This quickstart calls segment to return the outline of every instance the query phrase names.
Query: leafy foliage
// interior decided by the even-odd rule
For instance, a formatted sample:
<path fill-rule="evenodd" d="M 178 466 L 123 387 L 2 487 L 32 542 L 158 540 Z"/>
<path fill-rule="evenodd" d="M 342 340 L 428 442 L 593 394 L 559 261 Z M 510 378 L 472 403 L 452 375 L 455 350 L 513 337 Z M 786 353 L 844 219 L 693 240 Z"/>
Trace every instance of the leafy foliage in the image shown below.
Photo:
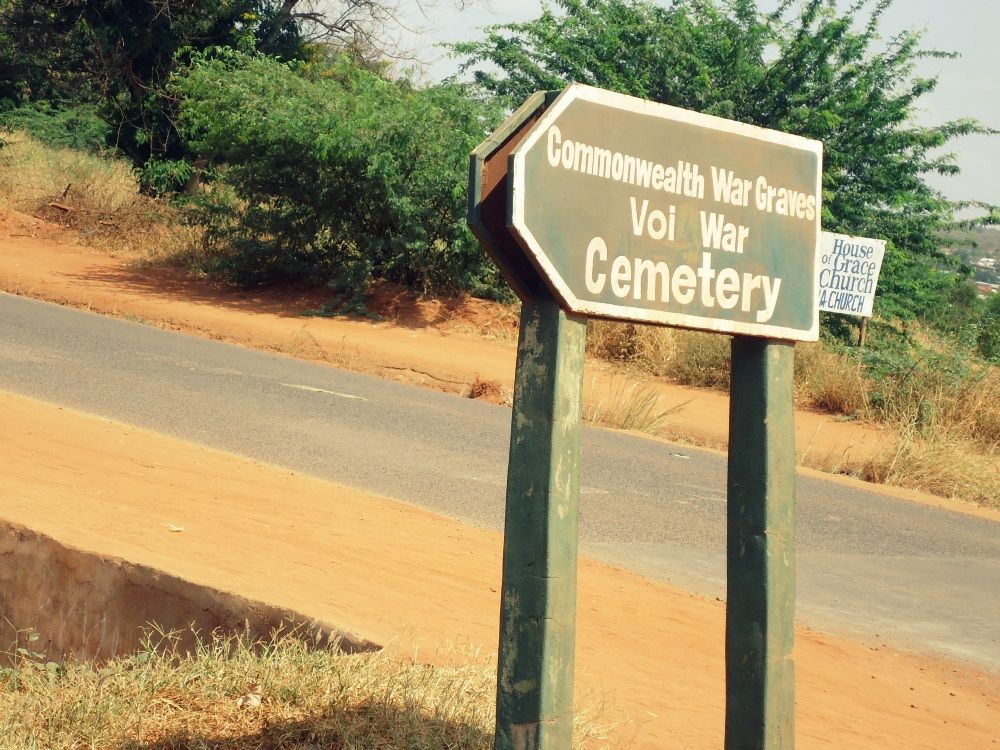
<path fill-rule="evenodd" d="M 200 48 L 221 44 L 238 45 L 244 42 L 245 18 L 251 18 L 256 3 L 246 0 L 219 3 L 152 0 L 125 3 L 118 0 L 8 0 L 0 11 L 0 26 L 11 38 L 14 56 L 27 56 L 22 98 L 28 101 L 53 97 L 95 103 L 113 128 L 115 144 L 139 163 L 156 156 L 177 157 L 180 149 L 160 89 L 173 66 L 175 55 L 184 48 Z"/>
<path fill-rule="evenodd" d="M 375 44 L 366 34 L 371 25 L 389 20 L 392 6 L 373 0 L 349 0 L 323 4 L 305 0 L 0 0 L 0 108 L 48 101 L 95 107 L 110 127 L 111 143 L 141 165 L 154 161 L 149 174 L 152 188 L 178 189 L 185 168 L 175 162 L 186 155 L 174 125 L 176 102 L 164 95 L 164 87 L 175 67 L 192 52 L 221 47 L 264 52 L 280 60 L 303 59 L 316 53 L 316 45 L 335 39 L 357 51 Z"/>
<path fill-rule="evenodd" d="M 105 120 L 101 118 L 93 106 L 82 104 L 60 108 L 55 107 L 45 100 L 30 103 L 0 112 L 0 128 L 25 131 L 46 145 L 57 148 L 66 148 L 90 152 L 99 152 L 107 144 L 111 129 Z"/>
<path fill-rule="evenodd" d="M 956 263 L 940 251 L 940 233 L 958 226 L 953 205 L 925 182 L 928 174 L 957 174 L 954 155 L 939 150 L 958 136 L 994 132 L 967 118 L 929 127 L 914 125 L 915 102 L 936 86 L 936 80 L 914 76 L 915 63 L 923 57 L 950 58 L 950 54 L 920 49 L 920 33 L 905 31 L 882 41 L 878 22 L 893 0 L 853 3 L 846 12 L 838 12 L 836 0 L 812 0 L 799 4 L 784 0 L 773 13 L 761 14 L 754 0 L 675 0 L 667 9 L 643 0 L 555 0 L 560 14 L 547 7 L 535 21 L 490 28 L 483 41 L 457 44 L 452 47 L 485 90 L 516 104 L 538 89 L 556 89 L 575 81 L 824 141 L 823 223 L 826 230 L 889 240 L 879 288 L 878 310 L 885 316 L 908 318 L 925 315 L 952 297 L 963 280 L 955 274 Z"/>
<path fill-rule="evenodd" d="M 467 96 L 465 89 L 452 85 L 418 89 L 408 84 L 388 81 L 343 59 L 332 66 L 285 65 L 269 58 L 231 52 L 195 57 L 190 67 L 176 79 L 172 91 L 180 98 L 179 123 L 191 149 L 221 172 L 236 194 L 235 208 L 216 202 L 210 207 L 216 217 L 216 237 L 227 239 L 219 254 L 220 271 L 242 284 L 255 284 L 276 278 L 329 282 L 339 292 L 358 299 L 374 276 L 398 281 L 422 290 L 459 288 L 479 293 L 501 294 L 501 281 L 464 224 L 468 153 L 495 124 L 499 112 Z"/>
<path fill-rule="evenodd" d="M 977 345 L 982 356 L 994 364 L 1000 365 L 1000 294 L 992 294 L 987 301 L 978 332 Z"/>

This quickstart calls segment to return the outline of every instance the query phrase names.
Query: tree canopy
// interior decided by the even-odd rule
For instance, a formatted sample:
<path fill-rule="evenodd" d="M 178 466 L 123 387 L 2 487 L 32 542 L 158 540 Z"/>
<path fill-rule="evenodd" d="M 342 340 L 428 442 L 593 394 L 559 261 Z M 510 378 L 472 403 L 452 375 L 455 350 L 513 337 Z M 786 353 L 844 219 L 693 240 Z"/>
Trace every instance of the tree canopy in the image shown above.
<path fill-rule="evenodd" d="M 110 126 L 111 144 L 147 168 L 147 174 L 155 176 L 158 169 L 169 185 L 171 164 L 183 171 L 185 165 L 175 162 L 186 153 L 175 127 L 176 102 L 166 95 L 165 87 L 173 71 L 194 52 L 216 48 L 258 51 L 282 61 L 311 57 L 323 44 L 349 48 L 358 54 L 378 55 L 379 32 L 396 11 L 392 0 L 347 0 L 325 3 L 303 0 L 0 0 L 0 105 L 32 107 L 38 101 L 55 108 L 93 107 Z"/>
<path fill-rule="evenodd" d="M 928 175 L 958 173 L 955 156 L 941 149 L 960 136 L 994 132 L 972 119 L 958 119 L 929 127 L 915 122 L 916 102 L 936 86 L 936 79 L 916 76 L 916 62 L 925 57 L 951 57 L 950 53 L 921 49 L 919 32 L 903 31 L 884 40 L 879 34 L 880 19 L 893 0 L 859 1 L 840 12 L 836 0 L 783 1 L 773 13 L 761 13 L 753 0 L 675 0 L 667 8 L 642 0 L 558 0 L 533 21 L 488 28 L 484 40 L 452 46 L 480 86 L 514 105 L 538 89 L 557 89 L 576 81 L 715 115 L 824 141 L 823 227 L 830 231 L 889 239 L 880 288 L 880 308 L 884 314 L 908 317 L 929 313 L 953 292 L 958 276 L 940 271 L 956 263 L 940 251 L 942 233 L 957 226 L 956 211 L 964 206 L 950 202 L 927 182 Z"/>

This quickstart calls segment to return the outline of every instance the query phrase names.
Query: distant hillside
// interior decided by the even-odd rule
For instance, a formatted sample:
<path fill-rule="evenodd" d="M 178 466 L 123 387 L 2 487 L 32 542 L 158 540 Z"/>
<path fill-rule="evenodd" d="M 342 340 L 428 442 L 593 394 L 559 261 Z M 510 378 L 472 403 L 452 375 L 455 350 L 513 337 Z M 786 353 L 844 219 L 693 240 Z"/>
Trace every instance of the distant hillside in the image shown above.
<path fill-rule="evenodd" d="M 953 233 L 946 238 L 946 252 L 957 255 L 962 258 L 964 262 L 971 263 L 983 257 L 988 257 L 1000 260 L 1000 229 L 993 227 L 981 227 L 974 229 Z"/>

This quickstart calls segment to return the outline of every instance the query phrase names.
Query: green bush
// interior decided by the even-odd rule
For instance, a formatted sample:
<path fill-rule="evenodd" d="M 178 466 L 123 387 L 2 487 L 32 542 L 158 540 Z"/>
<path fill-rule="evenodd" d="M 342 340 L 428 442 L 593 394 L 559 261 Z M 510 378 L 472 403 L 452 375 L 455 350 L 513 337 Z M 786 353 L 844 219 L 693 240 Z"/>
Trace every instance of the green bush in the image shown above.
<path fill-rule="evenodd" d="M 23 131 L 41 143 L 54 148 L 63 148 L 94 153 L 104 150 L 108 145 L 111 128 L 92 106 L 80 104 L 58 108 L 47 102 L 40 101 L 0 111 L 0 129 Z"/>
<path fill-rule="evenodd" d="M 424 292 L 464 290 L 487 297 L 505 294 L 502 280 L 465 225 L 468 154 L 495 124 L 500 112 L 469 96 L 465 88 L 448 84 L 419 90 L 405 82 L 387 81 L 344 60 L 307 69 L 261 57 L 227 51 L 197 58 L 172 86 L 180 101 L 180 127 L 193 154 L 204 159 L 231 186 L 236 199 L 210 205 L 217 272 L 245 286 L 283 279 L 329 283 L 337 293 L 358 301 L 373 278 L 388 278 Z"/>
<path fill-rule="evenodd" d="M 195 172 L 188 160 L 178 159 L 149 159 L 139 171 L 140 178 L 143 189 L 147 192 L 156 195 L 165 195 L 181 191 Z"/>

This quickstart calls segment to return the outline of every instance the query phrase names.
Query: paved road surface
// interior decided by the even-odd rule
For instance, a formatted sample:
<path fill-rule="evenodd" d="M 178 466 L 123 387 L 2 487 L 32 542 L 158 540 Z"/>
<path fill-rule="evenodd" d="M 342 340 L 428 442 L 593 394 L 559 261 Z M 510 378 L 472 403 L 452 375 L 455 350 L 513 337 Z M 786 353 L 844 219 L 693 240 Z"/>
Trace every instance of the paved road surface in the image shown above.
<path fill-rule="evenodd" d="M 0 388 L 84 410 L 411 502 L 475 525 L 501 528 L 510 413 L 507 409 L 291 359 L 0 294 Z M 1000 664 L 1000 524 L 801 476 L 798 485 L 797 526 L 799 618 L 809 625 L 966 660 L 996 670 Z M 583 437 L 581 530 L 585 552 L 704 594 L 723 596 L 725 577 L 725 461 L 717 454 L 590 428 Z M 3 434 L 0 416 L 0 442 L 18 438 Z"/>

